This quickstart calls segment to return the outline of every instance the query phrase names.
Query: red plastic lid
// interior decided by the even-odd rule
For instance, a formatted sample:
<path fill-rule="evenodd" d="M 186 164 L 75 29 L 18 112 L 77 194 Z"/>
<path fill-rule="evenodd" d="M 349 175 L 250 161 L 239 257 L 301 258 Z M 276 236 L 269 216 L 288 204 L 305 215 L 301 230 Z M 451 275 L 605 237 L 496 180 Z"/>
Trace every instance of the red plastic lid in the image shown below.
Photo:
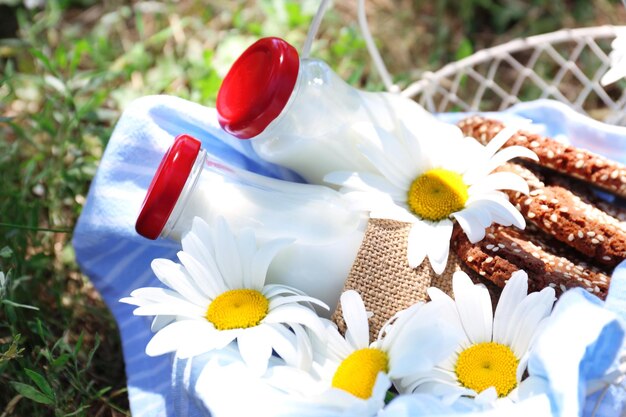
<path fill-rule="evenodd" d="M 299 57 L 295 48 L 280 38 L 270 37 L 261 39 L 249 47 L 236 61 L 226 76 L 219 90 L 216 104 L 219 123 L 225 131 L 241 139 L 249 139 L 261 133 L 280 113 L 287 103 L 296 83 L 299 67 Z"/>
<path fill-rule="evenodd" d="M 176 137 L 173 143 L 164 156 L 149 187 L 135 226 L 137 233 L 149 239 L 155 239 L 159 237 L 169 217 L 177 202 L 183 188 L 188 178 L 201 147 L 200 141 L 188 135 L 184 134 Z"/>

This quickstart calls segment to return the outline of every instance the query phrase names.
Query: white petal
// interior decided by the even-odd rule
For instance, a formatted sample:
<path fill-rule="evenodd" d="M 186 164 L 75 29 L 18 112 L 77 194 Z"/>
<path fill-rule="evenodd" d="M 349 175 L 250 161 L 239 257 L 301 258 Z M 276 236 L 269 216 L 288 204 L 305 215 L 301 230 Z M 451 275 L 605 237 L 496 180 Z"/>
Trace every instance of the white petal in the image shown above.
<path fill-rule="evenodd" d="M 257 251 L 257 246 L 255 233 L 253 229 L 246 228 L 246 229 L 241 230 L 236 240 L 241 260 L 243 283 L 243 287 L 259 290 L 264 286 L 262 285 L 253 287 L 251 281 L 252 281 L 253 267 L 251 261 Z"/>
<path fill-rule="evenodd" d="M 221 275 L 213 276 L 205 266 L 190 254 L 181 250 L 177 255 L 177 256 L 181 263 L 188 272 L 193 282 L 199 293 L 206 297 L 213 299 L 222 293 L 226 291 Z"/>
<path fill-rule="evenodd" d="M 395 383 L 401 387 L 400 391 L 401 393 L 412 392 L 427 392 L 434 386 L 441 384 L 451 386 L 460 387 L 456 375 L 453 371 L 449 371 L 439 368 L 434 368 L 428 371 L 418 373 L 407 378 L 402 379 L 401 383 Z"/>
<path fill-rule="evenodd" d="M 499 299 L 494 316 L 493 329 L 493 342 L 506 344 L 505 339 L 507 331 L 507 327 L 511 325 L 511 321 L 515 310 L 527 295 L 528 289 L 528 277 L 526 272 L 520 270 L 513 273 L 504 288 Z"/>
<path fill-rule="evenodd" d="M 476 395 L 475 400 L 477 404 L 486 405 L 492 404 L 498 399 L 498 395 L 495 387 L 489 387 Z"/>
<path fill-rule="evenodd" d="M 507 199 L 504 194 L 498 193 L 494 193 L 490 194 L 483 194 L 476 198 L 468 200 L 467 207 L 480 208 L 489 212 L 490 218 L 497 223 L 505 226 L 514 225 L 522 230 L 525 226 L 525 220 L 521 214 Z"/>
<path fill-rule="evenodd" d="M 154 335 L 146 347 L 146 353 L 150 356 L 156 356 L 175 351 L 191 341 L 199 334 L 212 334 L 216 330 L 212 330 L 210 324 L 199 320 L 181 320 L 173 323 L 162 329 Z"/>
<path fill-rule="evenodd" d="M 497 133 L 495 137 L 491 139 L 487 145 L 485 146 L 486 154 L 489 157 L 495 155 L 497 151 L 501 149 L 504 144 L 518 131 L 518 128 L 508 126 Z"/>
<path fill-rule="evenodd" d="M 167 259 L 154 259 L 151 263 L 152 270 L 161 281 L 190 301 L 198 305 L 206 304 L 206 298 L 195 284 L 187 271 L 182 266 Z"/>
<path fill-rule="evenodd" d="M 474 397 L 477 393 L 473 390 L 471 390 L 454 383 L 428 382 L 419 385 L 414 391 L 417 393 L 428 393 L 440 397 L 445 404 L 451 404 L 457 401 L 460 397 L 465 396 Z"/>
<path fill-rule="evenodd" d="M 327 354 L 334 354 L 336 359 L 340 361 L 350 355 L 355 349 L 353 346 L 351 346 L 339 332 L 334 324 L 331 321 L 327 326 L 325 334 L 327 338 L 327 346 L 328 350 Z"/>
<path fill-rule="evenodd" d="M 436 274 L 442 274 L 446 267 L 448 258 L 450 245 L 450 240 L 453 229 L 453 224 L 450 220 L 446 219 L 430 226 L 431 231 L 430 236 L 430 242 L 427 247 L 427 255 L 433 269 Z"/>
<path fill-rule="evenodd" d="M 293 239 L 275 239 L 261 246 L 256 252 L 251 260 L 250 279 L 249 278 L 250 288 L 260 291 L 263 287 L 265 282 L 268 268 L 274 258 L 280 251 L 293 242 Z"/>
<path fill-rule="evenodd" d="M 146 305 L 139 307 L 133 311 L 133 314 L 139 316 L 169 315 L 181 316 L 191 318 L 202 318 L 207 310 L 188 302 L 182 303 L 177 303 L 167 302 L 165 303 L 155 303 Z"/>
<path fill-rule="evenodd" d="M 527 195 L 529 191 L 528 183 L 523 178 L 516 174 L 509 172 L 495 172 L 483 178 L 468 189 L 468 194 L 473 195 L 496 190 L 511 190 L 520 192 Z"/>
<path fill-rule="evenodd" d="M 413 223 L 419 220 L 414 214 L 407 210 L 407 208 L 402 206 L 397 202 L 391 201 L 387 201 L 380 199 L 377 207 L 371 209 L 370 216 L 372 218 L 376 218 L 389 219 L 409 223 Z"/>
<path fill-rule="evenodd" d="M 302 291 L 296 289 L 285 285 L 279 284 L 269 284 L 265 285 L 261 291 L 263 295 L 269 299 L 281 295 L 305 295 Z"/>
<path fill-rule="evenodd" d="M 291 327 L 295 335 L 295 341 L 296 359 L 290 362 L 285 359 L 287 364 L 293 366 L 306 370 L 310 368 L 313 360 L 313 346 L 312 339 L 319 341 L 314 335 L 312 337 L 301 325 L 292 324 Z M 276 352 L 280 354 L 280 347 L 275 340 L 273 345 Z M 274 327 L 279 327 L 284 330 L 284 326 L 271 326 Z"/>
<path fill-rule="evenodd" d="M 431 316 L 430 322 L 406 327 L 402 336 L 398 336 L 397 340 L 391 348 L 389 354 L 389 377 L 394 378 L 402 378 L 416 373 L 430 370 L 440 362 L 454 354 L 458 346 L 460 335 L 456 333 L 442 321 Z"/>
<path fill-rule="evenodd" d="M 185 234 L 182 240 L 183 244 L 183 252 L 188 253 L 194 260 L 202 265 L 207 272 L 208 276 L 212 278 L 210 285 L 215 293 L 220 294 L 228 290 L 224 282 L 223 278 L 214 258 L 214 252 L 206 245 L 210 243 L 211 234 L 201 235 L 201 230 L 208 229 L 208 225 L 201 219 L 197 217 L 192 221 L 192 232 Z M 204 236 L 203 240 L 200 236 Z"/>
<path fill-rule="evenodd" d="M 355 290 L 348 290 L 341 295 L 340 300 L 343 317 L 347 328 L 345 337 L 348 342 L 357 349 L 368 347 L 370 343 L 369 338 L 369 328 L 368 319 L 364 304 L 360 295 Z"/>
<path fill-rule="evenodd" d="M 492 323 L 493 317 L 491 301 L 488 290 L 483 285 L 474 285 L 466 273 L 459 272 L 455 272 L 453 276 L 453 288 L 456 304 L 463 327 L 470 341 L 474 343 L 490 342 L 492 339 Z"/>
<path fill-rule="evenodd" d="M 323 180 L 332 184 L 340 185 L 342 188 L 342 192 L 353 191 L 358 191 L 368 193 L 383 192 L 381 193 L 389 194 L 392 198 L 397 197 L 402 197 L 402 190 L 392 184 L 381 175 L 365 172 L 336 171 L 326 175 Z"/>
<path fill-rule="evenodd" d="M 542 290 L 533 304 L 521 318 L 517 323 L 517 331 L 511 343 L 511 347 L 514 353 L 519 357 L 525 354 L 529 347 L 533 339 L 540 322 L 550 314 L 555 298 L 554 289 L 547 287 Z"/>
<path fill-rule="evenodd" d="M 425 226 L 422 221 L 417 221 L 412 226 L 408 234 L 407 251 L 408 264 L 412 268 L 417 268 L 423 261 L 426 256 L 426 246 L 430 243 L 426 237 L 427 228 Z"/>
<path fill-rule="evenodd" d="M 266 338 L 269 334 L 264 332 L 257 327 L 252 327 L 244 330 L 237 338 L 238 349 L 244 361 L 254 374 L 261 375 L 266 371 L 269 359 L 272 353 L 271 342 Z"/>
<path fill-rule="evenodd" d="M 475 243 L 483 239 L 485 235 L 485 228 L 476 217 L 477 211 L 471 209 L 471 206 L 459 212 L 453 213 L 452 215 L 456 220 L 459 224 L 471 243 Z"/>
<path fill-rule="evenodd" d="M 155 316 L 151 324 L 151 331 L 155 333 L 159 331 L 176 320 L 176 316 L 160 315 L 156 315 L 158 316 Z"/>
<path fill-rule="evenodd" d="M 497 168 L 510 160 L 519 157 L 525 157 L 533 160 L 537 160 L 537 157 L 535 153 L 529 149 L 519 146 L 512 146 L 501 150 L 490 159 L 484 163 L 475 165 L 463 175 L 463 179 L 469 184 L 473 184 L 480 181 L 482 176 L 483 177 L 490 173 Z"/>
<path fill-rule="evenodd" d="M 220 270 L 222 276 L 229 289 L 239 289 L 244 288 L 243 283 L 243 273 L 241 265 L 242 260 L 239 254 L 235 237 L 224 218 L 218 217 L 215 222 L 214 227 L 214 242 L 215 257 L 217 265 Z"/>
<path fill-rule="evenodd" d="M 120 300 L 120 302 L 139 306 L 149 304 L 156 302 L 189 302 L 182 295 L 170 289 L 154 287 L 144 287 L 131 291 L 131 297 L 127 297 Z"/>
<path fill-rule="evenodd" d="M 365 212 L 384 212 L 389 208 L 393 208 L 396 204 L 390 195 L 377 191 L 373 192 L 351 191 L 341 195 L 343 199 L 351 210 L 358 212 L 360 211 Z M 387 217 L 383 216 L 381 217 L 385 218 Z"/>
<path fill-rule="evenodd" d="M 295 323 L 300 324 L 310 329 L 314 332 L 316 336 L 325 339 L 325 327 L 319 316 L 311 310 L 303 306 L 290 304 L 292 305 L 284 305 L 270 311 L 266 317 L 262 320 L 262 323 L 272 324 L 273 323 L 282 323 L 286 324 Z"/>
<path fill-rule="evenodd" d="M 399 188 L 403 188 L 407 189 L 411 181 L 416 178 L 412 175 L 408 174 L 411 170 L 412 165 L 410 161 L 403 161 L 407 151 L 404 151 L 405 155 L 397 152 L 390 154 L 385 153 L 385 151 L 377 147 L 365 146 L 360 146 L 359 148 L 364 156 L 371 162 L 387 181 Z"/>
<path fill-rule="evenodd" d="M 315 298 L 307 296 L 299 295 L 295 295 L 293 296 L 286 296 L 276 297 L 270 300 L 270 310 L 274 309 L 281 305 L 293 303 L 310 303 L 315 304 L 329 311 L 329 307 L 323 302 Z"/>
<path fill-rule="evenodd" d="M 622 78 L 626 77 L 626 63 L 622 63 L 622 65 L 618 66 L 611 67 L 603 76 L 600 81 L 601 85 L 606 86 L 614 83 Z"/>

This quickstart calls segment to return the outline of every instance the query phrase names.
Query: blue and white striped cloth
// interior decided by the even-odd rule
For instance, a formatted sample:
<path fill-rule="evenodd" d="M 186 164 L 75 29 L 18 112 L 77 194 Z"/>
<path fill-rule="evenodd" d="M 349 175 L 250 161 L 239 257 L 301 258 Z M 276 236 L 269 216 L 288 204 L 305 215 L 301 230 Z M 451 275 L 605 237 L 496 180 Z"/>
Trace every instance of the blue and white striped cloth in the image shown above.
<path fill-rule="evenodd" d="M 168 355 L 152 358 L 145 355 L 145 346 L 152 335 L 149 318 L 132 316 L 133 306 L 117 302 L 120 298 L 128 296 L 133 289 L 149 286 L 162 286 L 150 269 L 150 262 L 157 257 L 174 259 L 179 247 L 175 242 L 162 239 L 151 241 L 136 234 L 134 225 L 147 189 L 165 152 L 178 134 L 187 133 L 202 141 L 209 154 L 231 164 L 268 175 L 292 179 L 297 178 L 285 170 L 255 159 L 249 142 L 236 139 L 222 131 L 218 125 L 215 110 L 171 96 L 148 96 L 132 102 L 119 121 L 108 144 L 90 189 L 86 204 L 74 231 L 73 243 L 78 261 L 84 273 L 89 276 L 117 320 L 121 333 L 131 411 L 134 417 L 173 416 L 172 379 L 172 357 Z"/>
<path fill-rule="evenodd" d="M 90 190 L 87 201 L 74 232 L 73 242 L 78 261 L 84 273 L 89 276 L 117 320 L 121 333 L 131 411 L 134 417 L 199 416 L 207 412 L 202 404 L 194 399 L 195 382 L 202 363 L 202 358 L 196 358 L 197 363 L 190 367 L 184 362 L 175 364 L 171 355 L 150 358 L 145 353 L 145 347 L 152 335 L 149 318 L 132 316 L 133 306 L 119 303 L 119 299 L 129 295 L 132 290 L 140 287 L 161 285 L 150 269 L 150 262 L 155 258 L 174 258 L 178 247 L 176 243 L 164 240 L 151 241 L 136 235 L 134 224 L 149 184 L 164 153 L 177 134 L 187 133 L 200 139 L 210 154 L 231 164 L 264 174 L 292 180 L 296 178 L 292 173 L 262 161 L 255 157 L 249 142 L 237 140 L 221 131 L 217 123 L 215 110 L 174 97 L 164 96 L 150 96 L 134 101 L 123 114 L 109 142 Z M 511 111 L 545 125 L 548 135 L 564 134 L 571 138 L 572 142 L 626 163 L 626 129 L 611 127 L 572 115 L 571 110 L 554 102 L 537 102 L 518 106 Z M 626 276 L 622 276 L 619 283 L 614 281 L 607 305 L 614 308 L 626 317 Z"/>

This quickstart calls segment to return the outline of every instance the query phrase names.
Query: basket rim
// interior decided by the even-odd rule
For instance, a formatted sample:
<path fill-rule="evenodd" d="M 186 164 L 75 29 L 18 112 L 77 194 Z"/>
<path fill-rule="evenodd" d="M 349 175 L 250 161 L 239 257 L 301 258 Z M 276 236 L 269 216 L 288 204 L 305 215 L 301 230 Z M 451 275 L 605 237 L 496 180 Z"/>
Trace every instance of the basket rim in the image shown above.
<path fill-rule="evenodd" d="M 521 38 L 517 38 L 495 46 L 477 51 L 471 55 L 460 60 L 449 63 L 435 71 L 426 71 L 422 74 L 422 78 L 410 84 L 402 90 L 401 94 L 406 97 L 413 98 L 427 90 L 432 83 L 444 78 L 451 76 L 463 68 L 470 67 L 500 56 L 505 53 L 510 54 L 518 52 L 522 50 L 536 47 L 545 44 L 552 44 L 585 38 L 601 39 L 604 38 L 615 38 L 620 31 L 626 31 L 626 25 L 622 26 L 609 25 L 589 27 L 561 29 L 557 31 Z"/>

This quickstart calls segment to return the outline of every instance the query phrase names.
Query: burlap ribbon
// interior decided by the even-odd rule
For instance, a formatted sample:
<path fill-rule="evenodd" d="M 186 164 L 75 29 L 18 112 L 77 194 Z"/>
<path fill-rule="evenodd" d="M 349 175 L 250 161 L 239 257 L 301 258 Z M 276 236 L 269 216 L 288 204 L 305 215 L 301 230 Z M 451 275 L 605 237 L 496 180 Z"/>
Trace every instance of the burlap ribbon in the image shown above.
<path fill-rule="evenodd" d="M 344 287 L 344 291 L 350 289 L 356 290 L 362 297 L 367 310 L 375 313 L 369 322 L 371 341 L 375 340 L 383 324 L 397 312 L 418 302 L 428 300 L 426 289 L 433 285 L 448 294 L 452 294 L 452 274 L 461 269 L 462 261 L 451 251 L 446 269 L 441 275 L 435 275 L 427 259 L 416 269 L 410 268 L 407 261 L 407 238 L 411 224 L 381 219 L 370 219 L 364 238 Z M 340 305 L 331 317 L 342 332 L 346 332 Z"/>

